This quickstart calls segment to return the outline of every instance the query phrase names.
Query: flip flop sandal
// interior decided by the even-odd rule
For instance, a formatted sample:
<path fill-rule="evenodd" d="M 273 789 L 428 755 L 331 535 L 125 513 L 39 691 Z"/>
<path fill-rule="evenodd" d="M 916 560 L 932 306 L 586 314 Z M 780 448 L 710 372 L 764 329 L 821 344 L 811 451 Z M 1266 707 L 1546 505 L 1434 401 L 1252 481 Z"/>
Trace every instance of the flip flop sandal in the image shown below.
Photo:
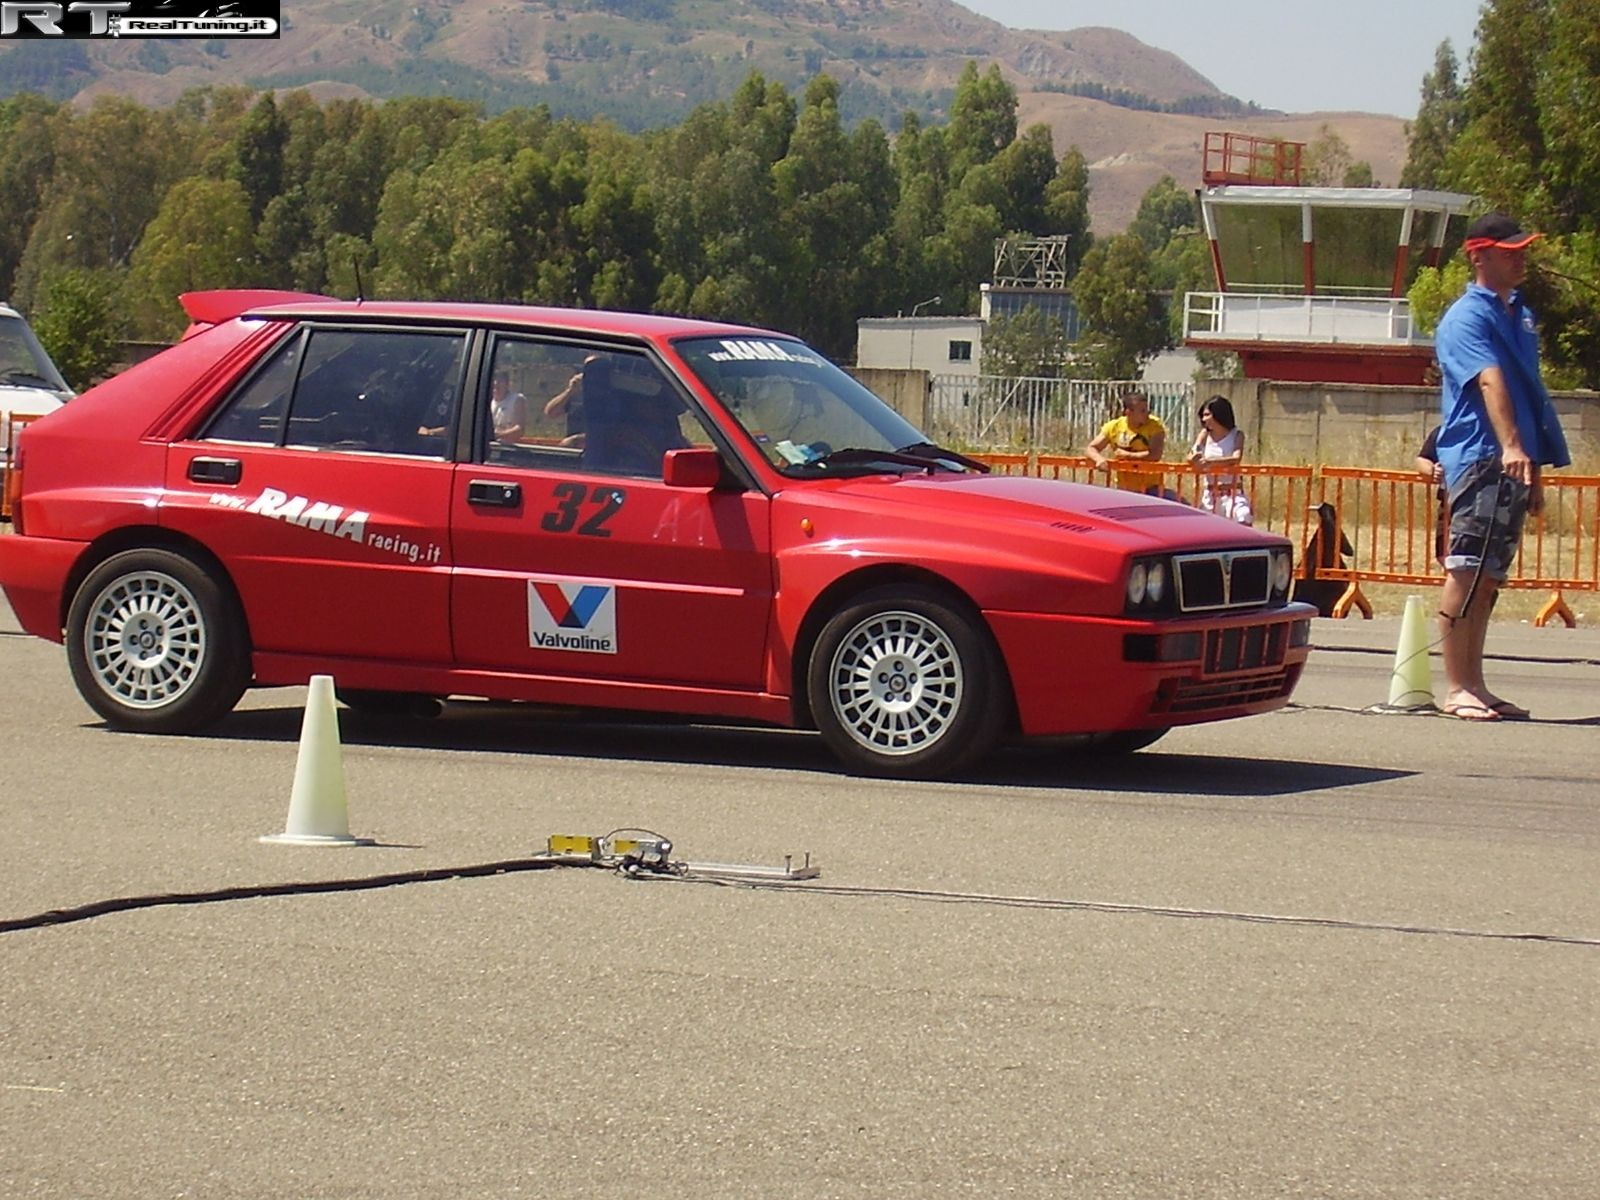
<path fill-rule="evenodd" d="M 1467 721 L 1482 722 L 1498 721 L 1502 719 L 1502 714 L 1493 707 L 1475 703 L 1461 703 L 1444 706 L 1441 711 L 1444 715 Z"/>

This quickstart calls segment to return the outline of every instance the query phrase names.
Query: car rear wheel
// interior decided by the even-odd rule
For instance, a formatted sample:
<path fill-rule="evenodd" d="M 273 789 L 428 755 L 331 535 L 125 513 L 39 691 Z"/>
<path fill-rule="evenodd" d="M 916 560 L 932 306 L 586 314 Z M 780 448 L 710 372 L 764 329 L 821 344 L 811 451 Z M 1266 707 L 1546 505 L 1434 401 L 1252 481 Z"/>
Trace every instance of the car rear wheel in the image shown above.
<path fill-rule="evenodd" d="M 813 717 L 826 743 L 850 767 L 875 775 L 925 777 L 948 773 L 979 759 L 996 745 L 1008 709 L 996 653 L 984 629 L 931 588 L 890 585 L 865 592 L 832 617 L 822 629 L 809 661 L 808 682 Z"/>
<path fill-rule="evenodd" d="M 186 555 L 166 550 L 142 549 L 115 554 L 92 571 L 75 594 L 67 619 L 67 650 L 74 682 L 89 705 L 114 727 L 147 732 L 190 732 L 215 722 L 233 708 L 250 681 L 250 652 L 243 619 L 234 597 L 208 571 Z"/>

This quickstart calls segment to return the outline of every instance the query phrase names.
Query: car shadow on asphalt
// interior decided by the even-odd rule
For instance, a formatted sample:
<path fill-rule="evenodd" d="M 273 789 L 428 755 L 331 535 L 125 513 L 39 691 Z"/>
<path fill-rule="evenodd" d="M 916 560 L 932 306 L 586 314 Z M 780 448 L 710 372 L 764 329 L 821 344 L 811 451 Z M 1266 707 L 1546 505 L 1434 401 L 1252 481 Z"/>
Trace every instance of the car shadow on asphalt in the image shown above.
<path fill-rule="evenodd" d="M 814 733 L 751 725 L 706 724 L 642 714 L 606 714 L 469 701 L 450 703 L 438 718 L 379 716 L 341 708 L 338 733 L 342 745 L 700 765 L 801 771 L 838 776 L 850 775 Z M 973 786 L 1062 789 L 1166 795 L 1275 796 L 1368 784 L 1412 776 L 1418 772 L 1343 763 L 1163 752 L 1158 746 L 1122 756 L 1073 745 L 1026 744 L 1003 747 L 982 763 L 939 784 L 952 787 Z M 237 710 L 200 737 L 209 739 L 284 742 L 298 742 L 303 713 L 295 707 L 257 707 Z"/>

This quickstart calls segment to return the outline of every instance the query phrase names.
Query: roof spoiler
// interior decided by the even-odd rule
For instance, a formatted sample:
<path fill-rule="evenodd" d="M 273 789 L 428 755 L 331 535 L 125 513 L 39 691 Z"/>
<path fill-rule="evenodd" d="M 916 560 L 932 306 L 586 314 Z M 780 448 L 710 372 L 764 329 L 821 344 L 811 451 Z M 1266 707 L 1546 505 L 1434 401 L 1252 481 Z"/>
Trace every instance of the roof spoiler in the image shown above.
<path fill-rule="evenodd" d="M 262 307 L 289 303 L 327 301 L 334 298 L 319 294 L 276 289 L 225 289 L 182 293 L 179 297 L 180 303 L 192 322 L 182 337 L 186 339 L 212 326 L 235 318 L 251 310 Z"/>

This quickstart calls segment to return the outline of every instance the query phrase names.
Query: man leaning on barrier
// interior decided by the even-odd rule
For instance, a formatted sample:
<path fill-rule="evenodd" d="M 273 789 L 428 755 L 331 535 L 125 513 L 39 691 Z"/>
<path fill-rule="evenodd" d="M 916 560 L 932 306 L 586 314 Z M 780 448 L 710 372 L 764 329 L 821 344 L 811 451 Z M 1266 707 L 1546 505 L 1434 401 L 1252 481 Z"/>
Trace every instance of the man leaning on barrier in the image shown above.
<path fill-rule="evenodd" d="M 1087 455 L 1096 467 L 1115 475 L 1118 462 L 1159 462 L 1163 455 L 1166 433 L 1163 423 L 1151 413 L 1147 397 L 1138 391 L 1123 395 L 1121 402 L 1122 415 L 1106 423 L 1086 448 Z M 1158 492 L 1160 481 L 1141 474 L 1130 472 L 1117 477 L 1116 485 L 1126 490 L 1144 491 L 1153 483 Z"/>
<path fill-rule="evenodd" d="M 1517 290 L 1526 275 L 1526 249 L 1541 234 L 1523 232 L 1511 217 L 1497 213 L 1477 219 L 1467 231 L 1464 245 L 1475 279 L 1442 317 L 1434 341 L 1441 372 L 1441 425 L 1436 445 L 1449 497 L 1448 544 L 1444 561 L 1446 580 L 1439 614 L 1446 687 L 1442 711 L 1464 720 L 1526 719 L 1528 710 L 1492 694 L 1483 677 L 1483 659 L 1490 610 L 1515 556 L 1526 514 L 1543 508 L 1542 466 L 1568 466 L 1570 459 L 1560 424 L 1540 377 L 1536 319 Z"/>

